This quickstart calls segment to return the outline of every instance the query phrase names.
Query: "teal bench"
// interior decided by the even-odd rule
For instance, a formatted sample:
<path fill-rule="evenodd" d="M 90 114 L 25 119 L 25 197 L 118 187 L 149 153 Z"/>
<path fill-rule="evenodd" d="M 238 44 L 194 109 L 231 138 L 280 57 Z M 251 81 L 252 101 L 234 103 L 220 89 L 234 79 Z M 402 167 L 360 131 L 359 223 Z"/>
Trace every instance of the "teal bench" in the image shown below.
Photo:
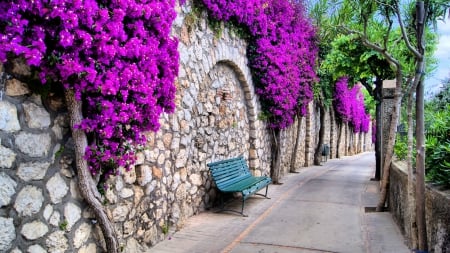
<path fill-rule="evenodd" d="M 242 207 L 240 212 L 236 211 L 237 210 L 224 209 L 223 194 L 220 194 L 221 198 L 221 211 L 230 211 L 239 213 L 243 216 L 248 216 L 244 214 L 245 200 L 253 194 L 263 196 L 267 199 L 268 186 L 272 181 L 270 177 L 265 176 L 255 177 L 251 173 L 243 156 L 220 161 L 208 163 L 207 165 L 210 171 L 217 188 L 223 193 L 231 193 L 240 192 L 242 195 Z M 265 195 L 257 193 L 260 190 L 266 187 Z"/>

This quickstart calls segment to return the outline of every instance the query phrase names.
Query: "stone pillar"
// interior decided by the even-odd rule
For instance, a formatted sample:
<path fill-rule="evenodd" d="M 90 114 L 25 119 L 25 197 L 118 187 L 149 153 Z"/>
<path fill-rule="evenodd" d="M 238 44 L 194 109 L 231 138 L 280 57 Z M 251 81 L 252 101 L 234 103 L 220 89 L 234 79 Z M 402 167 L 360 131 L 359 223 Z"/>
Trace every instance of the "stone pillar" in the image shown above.
<path fill-rule="evenodd" d="M 394 101 L 395 87 L 395 80 L 384 80 L 383 83 L 382 95 L 381 108 L 381 118 L 382 120 L 381 125 L 382 125 L 380 134 L 381 138 L 381 158 L 382 156 L 381 163 L 381 167 L 383 169 L 384 162 L 384 158 L 386 153 L 386 149 L 389 137 L 389 130 L 391 122 L 393 110 L 395 105 Z M 383 172 L 381 168 L 381 174 L 381 176 Z"/>

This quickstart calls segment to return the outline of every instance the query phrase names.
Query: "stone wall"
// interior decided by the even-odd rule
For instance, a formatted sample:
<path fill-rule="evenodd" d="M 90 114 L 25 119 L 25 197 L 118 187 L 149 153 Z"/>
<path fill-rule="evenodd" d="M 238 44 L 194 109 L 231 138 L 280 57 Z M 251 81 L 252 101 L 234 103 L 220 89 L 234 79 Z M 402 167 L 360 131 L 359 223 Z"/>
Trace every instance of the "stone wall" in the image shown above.
<path fill-rule="evenodd" d="M 426 188 L 426 213 L 427 235 L 429 250 L 429 252 L 442 253 L 450 252 L 450 193 L 448 190 L 443 192 L 429 185 Z M 410 215 L 408 207 L 407 176 L 406 165 L 401 162 L 393 162 L 391 168 L 389 192 L 389 204 L 390 210 L 404 235 L 410 242 L 411 235 L 410 222 Z"/>
<path fill-rule="evenodd" d="M 264 121 L 257 119 L 261 109 L 254 89 L 246 55 L 246 42 L 239 38 L 230 30 L 223 28 L 220 36 L 209 28 L 205 16 L 192 20 L 189 0 L 185 6 L 177 8 L 178 16 L 173 27 L 173 34 L 179 38 L 180 70 L 176 83 L 177 89 L 175 113 L 161 116 L 161 129 L 156 133 L 148 133 L 148 143 L 139 155 L 134 168 L 110 179 L 103 197 L 106 209 L 114 224 L 121 247 L 126 252 L 142 252 L 166 237 L 168 232 L 181 228 L 189 217 L 212 207 L 215 203 L 217 193 L 208 171 L 206 163 L 241 155 L 247 159 L 254 175 L 270 175 L 272 136 Z M 5 73 L 0 64 L 0 136 L 0 185 L 0 252 L 102 252 L 105 248 L 100 230 L 91 212 L 79 194 L 73 160 L 74 153 L 63 99 L 58 94 L 34 91 L 35 84 L 22 82 Z M 281 132 L 282 139 L 281 176 L 288 174 L 294 154 L 296 170 L 312 164 L 320 121 L 315 105 L 310 103 L 308 116 L 296 120 L 294 124 Z M 30 75 L 30 70 L 19 61 L 9 64 L 8 73 L 24 77 Z M 327 115 L 325 144 L 334 139 L 333 148 L 337 140 L 336 123 L 331 124 L 333 118 Z M 300 140 L 297 150 L 293 150 L 297 134 Z M 341 140 L 348 139 L 348 130 Z M 347 145 L 341 145 L 342 150 L 348 150 Z"/>

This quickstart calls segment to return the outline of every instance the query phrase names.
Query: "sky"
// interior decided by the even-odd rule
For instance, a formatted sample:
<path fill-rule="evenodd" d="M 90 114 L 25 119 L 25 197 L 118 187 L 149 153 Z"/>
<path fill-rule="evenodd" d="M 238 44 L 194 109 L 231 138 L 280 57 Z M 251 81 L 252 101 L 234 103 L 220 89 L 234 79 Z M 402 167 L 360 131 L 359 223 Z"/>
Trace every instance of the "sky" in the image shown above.
<path fill-rule="evenodd" d="M 441 86 L 443 79 L 450 78 L 450 19 L 446 19 L 443 21 L 438 21 L 437 31 L 439 35 L 439 42 L 434 56 L 439 60 L 437 70 L 433 74 L 426 78 L 425 82 L 426 92 L 428 96 L 433 94 L 437 92 Z"/>

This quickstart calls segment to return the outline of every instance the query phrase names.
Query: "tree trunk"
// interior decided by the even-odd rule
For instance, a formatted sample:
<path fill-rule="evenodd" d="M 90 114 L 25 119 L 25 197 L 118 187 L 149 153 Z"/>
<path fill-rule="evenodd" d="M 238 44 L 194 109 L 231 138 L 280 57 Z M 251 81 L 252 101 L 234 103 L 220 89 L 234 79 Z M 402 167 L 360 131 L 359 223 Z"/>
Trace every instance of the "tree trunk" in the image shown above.
<path fill-rule="evenodd" d="M 333 111 L 333 106 L 330 106 L 330 154 L 329 158 L 332 159 L 337 156 L 334 155 L 335 151 L 334 150 L 335 144 L 335 139 L 334 137 L 336 124 L 334 110 Z"/>
<path fill-rule="evenodd" d="M 280 162 L 281 156 L 280 158 L 281 150 L 281 131 L 277 129 L 273 129 L 275 130 L 272 130 L 273 135 L 272 150 L 272 157 L 271 176 L 273 184 L 281 184 L 279 180 L 280 178 L 280 168 L 281 160 Z"/>
<path fill-rule="evenodd" d="M 411 247 L 416 250 L 417 246 L 417 229 L 416 216 L 414 186 L 414 173 L 412 160 L 413 146 L 413 122 L 412 111 L 415 86 L 410 92 L 408 97 L 407 112 L 408 127 L 407 136 L 407 142 L 408 140 L 407 147 L 407 157 L 406 159 L 408 171 L 408 186 L 407 190 L 408 194 L 408 206 L 410 217 L 410 225 L 409 223 L 411 234 Z"/>
<path fill-rule="evenodd" d="M 319 100 L 317 104 L 318 104 L 320 112 L 320 126 L 318 140 L 317 146 L 315 150 L 314 157 L 314 165 L 321 165 L 322 153 L 324 139 L 325 133 L 325 108 L 322 102 L 320 101 Z"/>
<path fill-rule="evenodd" d="M 423 37 L 424 31 L 425 15 L 426 15 L 424 3 L 423 1 L 416 1 L 416 32 L 418 44 L 418 50 L 422 57 L 416 57 L 417 61 L 417 65 L 415 81 L 418 81 L 416 91 L 416 148 L 417 152 L 416 165 L 416 213 L 418 233 L 418 242 L 419 250 L 424 251 L 428 251 L 426 225 L 425 202 L 425 147 L 424 124 L 424 94 L 423 75 L 425 63 L 425 42 Z"/>
<path fill-rule="evenodd" d="M 343 128 L 343 123 L 341 122 L 337 124 L 337 137 L 336 154 L 336 158 L 340 158 L 341 155 L 340 154 L 341 137 Z"/>
<path fill-rule="evenodd" d="M 84 157 L 85 150 L 88 145 L 86 135 L 83 131 L 74 127 L 80 124 L 82 120 L 82 102 L 75 99 L 73 90 L 68 90 L 65 92 L 65 96 L 70 118 L 70 124 L 72 132 L 72 136 L 75 144 L 75 151 L 76 167 L 80 192 L 82 196 L 94 213 L 99 223 L 104 237 L 108 253 L 119 253 L 116 233 L 112 223 L 109 219 L 104 208 L 99 199 L 100 195 L 88 169 L 88 164 Z"/>
<path fill-rule="evenodd" d="M 399 115 L 401 99 L 402 99 L 402 78 L 403 74 L 400 68 L 399 70 L 398 68 L 396 76 L 396 87 L 394 97 L 394 109 L 391 115 L 390 125 L 389 130 L 388 141 L 386 144 L 385 154 L 383 154 L 385 158 L 383 164 L 383 173 L 382 177 L 380 198 L 375 211 L 379 212 L 384 211 L 385 207 L 385 203 L 387 198 L 389 184 L 390 170 L 391 163 L 393 154 L 393 147 L 395 143 L 396 129 Z"/>
<path fill-rule="evenodd" d="M 418 237 L 419 250 L 427 251 L 426 217 L 425 212 L 425 147 L 424 124 L 424 90 L 423 83 L 420 81 L 417 87 L 416 98 L 416 147 L 417 151 L 416 166 L 416 201 Z"/>
<path fill-rule="evenodd" d="M 303 119 L 304 118 L 299 115 L 298 116 L 298 122 L 297 133 L 294 147 L 292 156 L 291 157 L 290 172 L 292 173 L 296 173 L 296 160 L 297 156 L 298 148 L 300 142 L 301 126 Z"/>
<path fill-rule="evenodd" d="M 381 112 L 382 90 L 382 80 L 378 78 L 377 78 L 375 82 L 376 86 L 375 92 L 376 108 L 376 125 L 375 130 L 376 128 L 375 139 L 375 148 L 376 164 L 375 175 L 373 180 L 378 181 L 381 179 L 382 158 L 381 151 L 381 133 L 382 125 Z"/>

